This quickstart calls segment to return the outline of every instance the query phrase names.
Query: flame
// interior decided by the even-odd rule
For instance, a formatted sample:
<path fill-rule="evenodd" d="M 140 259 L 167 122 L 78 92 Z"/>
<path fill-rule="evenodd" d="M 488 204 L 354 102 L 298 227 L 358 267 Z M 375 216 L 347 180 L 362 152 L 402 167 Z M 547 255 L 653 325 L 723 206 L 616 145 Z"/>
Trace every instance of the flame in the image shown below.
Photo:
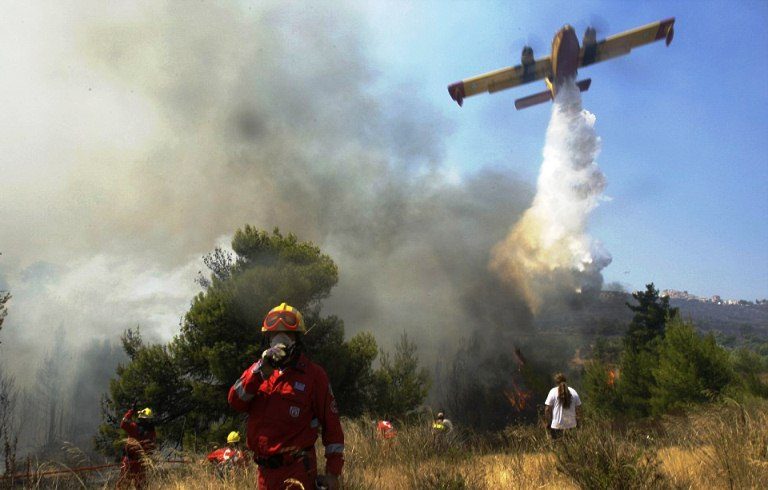
<path fill-rule="evenodd" d="M 616 375 L 615 371 L 611 369 L 611 370 L 608 371 L 608 386 L 612 388 L 614 387 Z"/>
<path fill-rule="evenodd" d="M 513 378 L 512 377 L 511 382 L 513 387 L 513 391 L 507 390 L 502 391 L 514 409 L 518 411 L 522 411 L 526 408 L 528 400 L 531 398 L 532 394 L 530 391 L 521 390 Z"/>

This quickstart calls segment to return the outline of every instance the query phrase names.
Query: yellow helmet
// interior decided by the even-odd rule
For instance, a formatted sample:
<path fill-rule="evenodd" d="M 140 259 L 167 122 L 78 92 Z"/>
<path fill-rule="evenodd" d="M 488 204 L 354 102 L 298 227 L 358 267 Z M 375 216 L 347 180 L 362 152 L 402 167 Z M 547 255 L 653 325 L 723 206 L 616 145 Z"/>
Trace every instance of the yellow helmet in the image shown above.
<path fill-rule="evenodd" d="M 138 412 L 138 418 L 143 419 L 152 419 L 154 415 L 152 409 L 148 407 L 143 409 Z"/>
<path fill-rule="evenodd" d="M 235 443 L 240 441 L 240 436 L 239 432 L 235 431 L 231 431 L 227 437 L 227 443 L 232 444 L 230 443 Z"/>
<path fill-rule="evenodd" d="M 305 333 L 306 329 L 302 314 L 296 309 L 285 303 L 281 303 L 280 305 L 272 309 L 266 316 L 263 323 L 261 331 L 264 332 L 280 332 L 278 331 Z"/>

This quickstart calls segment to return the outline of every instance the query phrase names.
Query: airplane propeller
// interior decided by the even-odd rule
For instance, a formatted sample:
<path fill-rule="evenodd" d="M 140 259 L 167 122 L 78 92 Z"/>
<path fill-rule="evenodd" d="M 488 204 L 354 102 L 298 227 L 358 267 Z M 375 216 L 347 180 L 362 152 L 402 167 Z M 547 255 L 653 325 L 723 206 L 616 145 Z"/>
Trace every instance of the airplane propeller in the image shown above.
<path fill-rule="evenodd" d="M 610 25 L 606 19 L 596 14 L 591 14 L 587 23 L 587 26 L 596 29 L 598 36 L 601 39 L 606 37 L 609 32 L 611 32 Z"/>
<path fill-rule="evenodd" d="M 516 38 L 511 44 L 513 53 L 517 55 L 522 51 L 524 47 L 529 47 L 533 49 L 534 56 L 547 56 L 550 52 L 550 47 L 538 36 L 531 34 L 524 37 Z"/>

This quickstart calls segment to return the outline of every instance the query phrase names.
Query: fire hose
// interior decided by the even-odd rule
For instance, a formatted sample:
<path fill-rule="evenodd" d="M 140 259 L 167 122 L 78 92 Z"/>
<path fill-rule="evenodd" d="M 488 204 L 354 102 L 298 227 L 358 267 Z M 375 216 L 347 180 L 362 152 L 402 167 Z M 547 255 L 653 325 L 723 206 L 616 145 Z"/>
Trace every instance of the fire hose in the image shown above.
<path fill-rule="evenodd" d="M 11 475 L 0 476 L 0 481 L 11 480 L 20 480 L 38 477 L 47 477 L 56 475 L 85 473 L 110 468 L 117 468 L 121 466 L 121 463 L 114 463 L 110 464 L 107 464 L 95 466 L 81 467 L 41 472 L 27 473 L 22 473 Z M 160 460 L 156 463 L 192 463 L 188 460 Z"/>

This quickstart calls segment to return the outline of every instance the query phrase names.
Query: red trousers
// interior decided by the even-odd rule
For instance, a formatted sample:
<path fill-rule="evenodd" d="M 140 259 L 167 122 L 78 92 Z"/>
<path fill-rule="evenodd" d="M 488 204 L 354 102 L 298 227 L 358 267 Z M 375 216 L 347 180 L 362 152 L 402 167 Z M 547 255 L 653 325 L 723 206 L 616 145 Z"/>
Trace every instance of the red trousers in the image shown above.
<path fill-rule="evenodd" d="M 144 487 L 146 474 L 145 469 L 140 460 L 129 459 L 126 455 L 122 460 L 120 470 L 120 476 L 117 482 L 117 488 L 129 488 L 133 487 L 140 489 Z"/>
<path fill-rule="evenodd" d="M 299 490 L 301 487 L 296 483 L 290 480 L 295 480 L 299 482 L 303 485 L 304 490 L 314 490 L 317 473 L 317 463 L 314 449 L 301 459 L 289 464 L 274 469 L 259 465 L 258 490 Z"/>

